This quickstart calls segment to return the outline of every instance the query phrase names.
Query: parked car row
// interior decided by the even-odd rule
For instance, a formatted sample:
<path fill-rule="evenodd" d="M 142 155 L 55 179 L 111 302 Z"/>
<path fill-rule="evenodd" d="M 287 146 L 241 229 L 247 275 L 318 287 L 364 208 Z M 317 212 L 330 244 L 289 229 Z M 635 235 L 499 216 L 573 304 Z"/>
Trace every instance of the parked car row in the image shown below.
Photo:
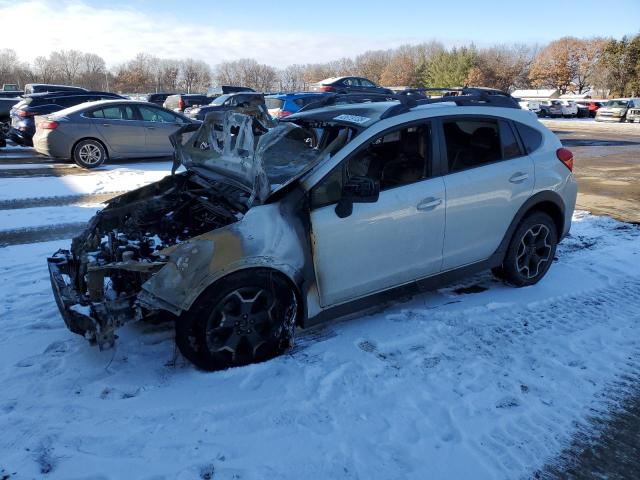
<path fill-rule="evenodd" d="M 625 99 L 608 100 L 602 107 L 598 109 L 595 117 L 595 121 L 623 122 L 640 122 L 640 98 L 629 98 Z"/>
<path fill-rule="evenodd" d="M 32 139 L 36 131 L 35 119 L 36 115 L 47 115 L 82 103 L 108 99 L 125 99 L 121 96 L 111 93 L 85 90 L 81 91 L 66 90 L 53 92 L 25 94 L 23 99 L 13 106 L 10 112 L 11 122 L 11 128 L 8 133 L 8 138 L 19 145 L 26 146 L 32 146 Z"/>

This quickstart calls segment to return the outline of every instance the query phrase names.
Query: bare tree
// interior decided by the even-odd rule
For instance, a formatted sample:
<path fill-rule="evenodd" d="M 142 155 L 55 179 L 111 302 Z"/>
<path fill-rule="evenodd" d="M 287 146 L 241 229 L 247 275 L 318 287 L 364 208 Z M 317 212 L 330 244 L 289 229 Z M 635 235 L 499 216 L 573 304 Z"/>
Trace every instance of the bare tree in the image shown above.
<path fill-rule="evenodd" d="M 240 59 L 240 60 L 229 62 L 224 62 L 216 66 L 215 75 L 216 83 L 220 85 L 238 85 L 247 86 L 259 91 L 269 91 L 278 85 L 278 72 L 272 67 L 259 63 L 253 59 Z"/>
<path fill-rule="evenodd" d="M 76 84 L 79 75 L 83 60 L 83 53 L 76 50 L 62 50 L 58 51 L 52 52 L 50 56 L 50 60 L 58 73 L 58 76 L 64 84 L 72 85 Z"/>
<path fill-rule="evenodd" d="M 93 53 L 86 53 L 82 55 L 82 62 L 80 70 L 79 79 L 78 83 L 84 87 L 91 89 L 107 89 L 106 72 L 106 65 L 104 59 L 98 55 Z"/>
<path fill-rule="evenodd" d="M 279 72 L 279 90 L 289 92 L 305 90 L 308 86 L 304 79 L 304 66 L 295 64 L 288 66 Z"/>
<path fill-rule="evenodd" d="M 55 69 L 53 65 L 48 58 L 43 56 L 39 56 L 34 59 L 33 66 L 33 73 L 35 78 L 37 82 L 44 83 L 53 83 L 55 76 Z"/>
<path fill-rule="evenodd" d="M 205 91 L 210 83 L 211 75 L 211 69 L 205 62 L 189 58 L 181 62 L 180 67 L 180 86 L 188 93 L 195 91 Z"/>

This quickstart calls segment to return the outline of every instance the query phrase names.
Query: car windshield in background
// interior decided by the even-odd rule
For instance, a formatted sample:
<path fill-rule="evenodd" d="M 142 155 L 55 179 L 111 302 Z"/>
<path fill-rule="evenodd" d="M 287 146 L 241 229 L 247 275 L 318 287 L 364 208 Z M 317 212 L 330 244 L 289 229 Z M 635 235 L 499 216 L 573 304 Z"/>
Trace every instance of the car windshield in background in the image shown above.
<path fill-rule="evenodd" d="M 620 108 L 626 108 L 629 102 L 625 100 L 610 100 L 604 105 L 607 107 Z"/>
<path fill-rule="evenodd" d="M 211 102 L 210 105 L 216 106 L 220 106 L 224 104 L 224 102 L 230 98 L 232 96 L 230 95 L 222 95 L 218 97 Z"/>

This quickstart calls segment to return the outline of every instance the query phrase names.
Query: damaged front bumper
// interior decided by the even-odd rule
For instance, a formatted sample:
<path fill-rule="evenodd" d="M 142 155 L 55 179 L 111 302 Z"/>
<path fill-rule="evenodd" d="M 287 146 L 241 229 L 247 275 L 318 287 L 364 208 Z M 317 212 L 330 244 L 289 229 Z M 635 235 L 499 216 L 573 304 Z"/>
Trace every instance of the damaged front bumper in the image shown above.
<path fill-rule="evenodd" d="M 110 299 L 103 298 L 103 288 L 105 273 L 103 268 L 88 271 L 86 274 L 89 296 L 80 293 L 73 285 L 71 271 L 75 267 L 73 258 L 69 250 L 60 250 L 47 260 L 54 298 L 66 325 L 72 332 L 83 336 L 93 343 L 97 343 L 101 350 L 111 348 L 115 342 L 115 330 L 128 322 L 142 318 L 142 310 L 136 303 L 136 294 L 123 295 Z M 138 270 L 143 269 L 147 271 L 158 268 L 162 264 L 138 264 L 132 263 L 128 268 Z M 120 264 L 112 267 L 125 268 L 128 266 Z"/>

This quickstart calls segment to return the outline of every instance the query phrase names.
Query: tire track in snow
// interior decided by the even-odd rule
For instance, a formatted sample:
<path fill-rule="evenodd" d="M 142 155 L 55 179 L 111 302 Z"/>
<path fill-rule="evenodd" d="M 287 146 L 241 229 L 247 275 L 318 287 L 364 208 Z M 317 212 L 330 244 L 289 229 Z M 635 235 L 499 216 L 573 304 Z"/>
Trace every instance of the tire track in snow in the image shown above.
<path fill-rule="evenodd" d="M 78 234 L 87 226 L 87 222 L 72 222 L 62 224 L 25 228 L 10 230 L 0 231 L 0 247 L 12 245 L 28 244 L 75 237 Z"/>
<path fill-rule="evenodd" d="M 10 200 L 0 200 L 0 210 L 20 209 L 29 208 L 55 206 L 78 205 L 93 203 L 104 203 L 115 197 L 126 193 L 126 191 L 115 191 L 106 193 L 84 194 L 62 196 L 33 198 Z"/>

